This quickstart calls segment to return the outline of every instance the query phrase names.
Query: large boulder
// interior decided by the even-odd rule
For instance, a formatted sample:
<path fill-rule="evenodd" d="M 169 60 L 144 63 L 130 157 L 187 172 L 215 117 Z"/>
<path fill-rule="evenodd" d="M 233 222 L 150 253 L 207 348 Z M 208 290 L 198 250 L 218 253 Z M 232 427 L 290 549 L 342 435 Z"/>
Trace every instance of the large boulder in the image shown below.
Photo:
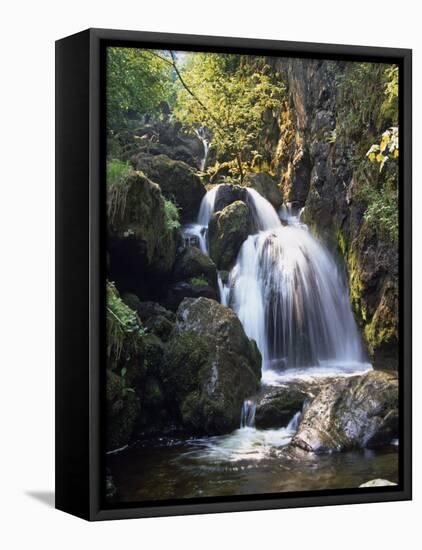
<path fill-rule="evenodd" d="M 250 212 L 248 207 L 243 201 L 236 201 L 226 207 L 221 211 L 215 212 L 210 220 L 208 237 L 209 239 L 210 255 L 219 269 L 224 270 L 229 270 L 234 264 L 242 243 L 247 237 L 251 230 Z"/>
<path fill-rule="evenodd" d="M 194 278 L 189 281 L 183 281 L 172 284 L 168 287 L 167 293 L 164 302 L 166 306 L 173 311 L 176 311 L 182 301 L 186 298 L 198 298 L 203 297 L 218 301 L 219 295 L 217 289 L 213 286 L 211 286 L 200 278 Z"/>
<path fill-rule="evenodd" d="M 302 410 L 304 403 L 311 397 L 312 393 L 300 383 L 293 382 L 279 387 L 264 387 L 259 396 L 256 403 L 255 424 L 257 428 L 262 429 L 285 427 L 292 418 L 294 414 Z"/>
<path fill-rule="evenodd" d="M 277 210 L 281 207 L 283 200 L 282 193 L 275 180 L 268 174 L 264 172 L 255 173 L 247 174 L 244 181 L 245 185 L 255 190 L 267 200 L 271 203 L 273 207 Z"/>
<path fill-rule="evenodd" d="M 133 156 L 132 161 L 137 169 L 143 171 L 153 181 L 158 183 L 164 196 L 176 203 L 180 209 L 181 221 L 185 223 L 196 219 L 201 201 L 206 192 L 204 185 L 194 169 L 183 161 L 174 160 L 165 155 L 150 155 L 143 153 Z"/>
<path fill-rule="evenodd" d="M 376 447 L 388 444 L 398 436 L 398 378 L 396 373 L 377 371 L 372 371 L 364 375 L 337 379 L 330 384 L 325 385 L 304 411 L 298 430 L 292 441 L 292 445 L 308 451 L 316 453 L 345 450 L 355 448 Z"/>
<path fill-rule="evenodd" d="M 221 184 L 218 188 L 215 199 L 214 206 L 214 211 L 220 211 L 229 205 L 236 201 L 240 201 L 247 202 L 248 194 L 246 188 L 238 185 L 230 184 Z"/>
<path fill-rule="evenodd" d="M 166 341 L 173 327 L 175 320 L 175 316 L 173 312 L 168 310 L 156 302 L 150 301 L 140 301 L 138 297 L 131 293 L 126 293 L 122 295 L 122 300 L 132 309 L 137 312 L 138 315 L 147 332 L 151 333 Z"/>
<path fill-rule="evenodd" d="M 176 325 L 166 348 L 161 371 L 161 377 L 167 392 L 171 399 L 174 412 L 187 432 L 198 434 L 217 434 L 228 433 L 239 427 L 241 408 L 244 400 L 255 393 L 259 386 L 261 374 L 261 356 L 255 342 L 247 337 L 239 320 L 233 311 L 210 299 L 200 298 L 196 299 L 185 299 L 178 308 Z"/>
<path fill-rule="evenodd" d="M 203 279 L 205 283 L 212 287 L 217 288 L 217 273 L 216 266 L 212 259 L 196 247 L 187 247 L 178 255 L 174 266 L 173 275 L 173 280 L 177 282 L 182 281 L 188 281 L 194 278 Z"/>
<path fill-rule="evenodd" d="M 125 182 L 117 185 L 109 186 L 107 200 L 109 228 L 110 232 L 109 251 L 112 265 L 122 266 L 127 264 L 129 270 L 137 267 L 159 273 L 169 273 L 173 266 L 176 255 L 177 232 L 168 223 L 164 200 L 159 186 L 146 177 L 143 173 L 134 171 L 130 173 Z"/>

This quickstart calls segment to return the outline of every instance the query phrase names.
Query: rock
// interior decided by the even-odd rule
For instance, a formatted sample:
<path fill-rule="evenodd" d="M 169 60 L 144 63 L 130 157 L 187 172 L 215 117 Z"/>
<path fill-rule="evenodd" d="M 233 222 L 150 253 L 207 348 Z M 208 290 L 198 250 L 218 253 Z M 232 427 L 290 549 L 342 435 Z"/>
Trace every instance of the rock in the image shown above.
<path fill-rule="evenodd" d="M 312 395 L 310 391 L 306 391 L 302 385 L 293 382 L 287 385 L 275 388 L 264 387 L 257 400 L 255 418 L 255 424 L 258 429 L 278 428 L 287 426 L 288 422 L 291 420 L 295 413 L 301 411 L 306 400 Z"/>
<path fill-rule="evenodd" d="M 130 392 L 124 393 L 123 390 L 121 377 L 117 374 L 107 369 L 106 390 L 106 400 L 107 404 L 106 411 L 107 416 L 106 427 L 106 451 L 114 450 L 128 444 L 133 433 L 140 408 L 139 399 L 134 393 Z"/>
<path fill-rule="evenodd" d="M 178 308 L 182 301 L 186 298 L 196 298 L 203 297 L 218 301 L 218 293 L 215 287 L 205 284 L 196 284 L 195 279 L 193 283 L 184 281 L 170 285 L 165 300 L 165 305 L 170 309 L 174 311 Z"/>
<path fill-rule="evenodd" d="M 236 260 L 238 253 L 243 242 L 248 236 L 251 230 L 250 214 L 248 206 L 243 201 L 235 201 L 220 211 L 214 213 L 210 221 L 208 234 L 210 251 L 210 255 L 219 269 L 224 270 L 230 270 Z"/>
<path fill-rule="evenodd" d="M 347 450 L 352 448 L 377 447 L 388 444 L 398 433 L 398 379 L 395 373 L 372 371 L 367 374 L 348 378 L 338 378 L 330 384 L 326 384 L 305 410 L 297 432 L 292 441 L 292 445 L 308 451 L 319 453 L 323 452 Z"/>
<path fill-rule="evenodd" d="M 248 196 L 246 188 L 238 185 L 228 184 L 221 184 L 218 189 L 215 199 L 214 208 L 214 212 L 220 211 L 229 205 L 236 201 L 240 201 L 247 202 L 247 198 Z"/>
<path fill-rule="evenodd" d="M 205 254 L 195 247 L 188 247 L 183 250 L 181 254 L 178 255 L 174 266 L 173 275 L 173 281 L 188 281 L 193 278 L 200 278 L 211 287 L 217 289 L 217 271 L 216 266 L 210 257 Z"/>
<path fill-rule="evenodd" d="M 388 480 L 382 479 L 374 479 L 360 485 L 359 484 L 359 488 L 373 487 L 388 486 L 395 486 L 398 484 Z"/>
<path fill-rule="evenodd" d="M 168 199 L 172 200 L 180 209 L 181 222 L 185 223 L 196 220 L 201 201 L 206 192 L 205 188 L 196 172 L 192 167 L 181 161 L 171 159 L 165 155 L 157 155 L 155 156 L 141 153 L 131 159 L 137 169 L 143 171 L 153 181 L 159 184 L 163 195 Z"/>
<path fill-rule="evenodd" d="M 109 469 L 106 469 L 106 489 L 105 487 L 106 499 L 109 500 L 114 499 L 117 495 L 117 490 L 114 481 L 113 477 L 110 472 Z"/>
<path fill-rule="evenodd" d="M 108 247 L 110 258 L 110 268 L 111 278 L 123 289 L 134 289 L 142 291 L 142 282 L 149 277 L 156 286 L 162 277 L 167 277 L 171 272 L 176 256 L 176 247 L 179 233 L 168 225 L 163 196 L 158 185 L 152 182 L 142 172 L 132 172 L 124 184 L 108 187 L 109 242 Z"/>
<path fill-rule="evenodd" d="M 239 426 L 241 409 L 244 399 L 255 393 L 259 386 L 261 374 L 261 356 L 254 341 L 248 339 L 239 320 L 232 310 L 206 298 L 185 299 L 178 308 L 176 325 L 167 346 L 161 369 L 161 377 L 167 392 L 171 396 L 174 412 L 187 432 L 198 434 L 216 434 L 229 433 Z"/>
<path fill-rule="evenodd" d="M 275 180 L 268 174 L 264 172 L 247 174 L 244 181 L 245 185 L 254 189 L 259 193 L 267 200 L 271 203 L 273 207 L 277 210 L 281 207 L 283 200 L 282 193 Z"/>
<path fill-rule="evenodd" d="M 131 293 L 126 293 L 122 295 L 123 301 L 130 307 L 137 312 L 139 317 L 147 331 L 156 335 L 164 341 L 166 341 L 173 327 L 175 316 L 173 312 L 166 309 L 158 303 L 150 301 L 141 302 L 137 296 Z"/>

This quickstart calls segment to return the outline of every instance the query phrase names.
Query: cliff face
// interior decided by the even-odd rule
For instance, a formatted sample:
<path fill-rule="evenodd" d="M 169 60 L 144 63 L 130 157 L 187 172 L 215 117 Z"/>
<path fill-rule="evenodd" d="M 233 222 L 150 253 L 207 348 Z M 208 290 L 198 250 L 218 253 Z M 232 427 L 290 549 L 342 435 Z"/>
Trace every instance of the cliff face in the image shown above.
<path fill-rule="evenodd" d="M 305 206 L 303 217 L 312 230 L 322 238 L 333 252 L 343 259 L 349 283 L 351 302 L 355 316 L 365 338 L 369 354 L 376 368 L 397 368 L 398 320 L 398 249 L 397 244 L 379 234 L 365 219 L 365 204 L 359 196 L 359 186 L 372 182 L 363 181 L 364 175 L 359 171 L 352 168 L 350 144 L 337 139 L 338 111 L 347 108 L 340 93 L 338 84 L 344 71 L 344 63 L 329 61 L 290 59 L 271 59 L 270 63 L 277 70 L 287 75 L 288 100 L 282 107 L 278 116 L 279 128 L 278 139 L 273 148 L 273 169 L 277 175 L 285 201 L 299 207 Z M 368 139 L 367 128 L 362 127 L 362 144 Z"/>

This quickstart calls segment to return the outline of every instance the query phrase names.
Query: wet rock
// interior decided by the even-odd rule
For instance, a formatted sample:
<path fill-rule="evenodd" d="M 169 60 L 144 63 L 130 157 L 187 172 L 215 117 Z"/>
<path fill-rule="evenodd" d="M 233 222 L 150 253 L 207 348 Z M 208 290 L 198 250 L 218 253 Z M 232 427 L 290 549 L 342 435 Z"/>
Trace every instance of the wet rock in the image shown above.
<path fill-rule="evenodd" d="M 203 297 L 218 301 L 218 293 L 215 287 L 205 284 L 199 284 L 183 281 L 176 283 L 169 286 L 165 301 L 165 305 L 170 309 L 174 311 L 178 308 L 182 301 L 186 298 L 196 298 Z"/>
<path fill-rule="evenodd" d="M 156 335 L 164 341 L 166 341 L 173 327 L 175 319 L 175 316 L 173 312 L 166 309 L 158 303 L 151 301 L 140 301 L 138 297 L 131 293 L 127 293 L 122 296 L 123 301 L 130 307 L 138 313 L 138 315 L 146 330 Z"/>
<path fill-rule="evenodd" d="M 217 271 L 216 266 L 212 259 L 195 247 L 188 247 L 179 254 L 174 265 L 173 276 L 173 281 L 187 281 L 193 278 L 198 278 L 203 279 L 205 283 L 214 288 L 217 289 Z"/>
<path fill-rule="evenodd" d="M 137 170 L 142 170 L 149 178 L 160 186 L 163 195 L 168 199 L 173 201 L 180 209 L 180 216 L 183 223 L 195 220 L 198 212 L 201 201 L 206 192 L 205 188 L 196 172 L 192 167 L 181 161 L 171 159 L 165 155 L 150 155 L 141 153 L 131 159 Z"/>
<path fill-rule="evenodd" d="M 255 419 L 255 424 L 258 429 L 278 428 L 286 426 L 295 413 L 302 410 L 305 400 L 309 399 L 312 394 L 310 390 L 307 390 L 300 384 L 291 383 L 277 388 L 263 388 L 257 400 Z"/>
<path fill-rule="evenodd" d="M 234 264 L 241 246 L 243 242 L 247 237 L 251 230 L 250 214 L 248 206 L 243 201 L 235 201 L 220 211 L 215 212 L 210 220 L 208 237 L 209 239 L 210 255 L 219 269 L 224 270 L 229 270 Z"/>
<path fill-rule="evenodd" d="M 388 444 L 398 433 L 398 379 L 395 373 L 372 371 L 364 375 L 337 379 L 332 383 L 324 385 L 318 394 L 311 402 L 304 412 L 297 432 L 292 441 L 292 445 L 299 447 L 305 450 L 317 453 L 367 447 L 374 448 Z"/>
<path fill-rule="evenodd" d="M 171 396 L 174 413 L 179 419 L 185 430 L 192 433 L 213 434 L 228 433 L 239 426 L 241 409 L 244 399 L 255 393 L 259 386 L 261 374 L 261 357 L 255 342 L 248 339 L 239 320 L 233 311 L 212 300 L 200 298 L 198 299 L 185 299 L 178 308 L 176 325 L 166 349 L 161 371 L 161 377 L 167 392 Z"/>
<path fill-rule="evenodd" d="M 247 196 L 248 196 L 246 188 L 238 185 L 228 184 L 221 184 L 218 188 L 215 199 L 214 208 L 215 212 L 223 210 L 226 207 L 236 201 L 240 201 L 247 202 Z"/>
<path fill-rule="evenodd" d="M 359 488 L 373 487 L 388 486 L 395 486 L 398 484 L 388 480 L 382 479 L 374 479 L 360 485 L 359 484 Z"/>
<path fill-rule="evenodd" d="M 280 188 L 278 186 L 276 181 L 268 174 L 264 172 L 249 174 L 245 177 L 245 185 L 254 189 L 267 200 L 271 203 L 273 207 L 277 210 L 281 207 L 283 200 Z"/>

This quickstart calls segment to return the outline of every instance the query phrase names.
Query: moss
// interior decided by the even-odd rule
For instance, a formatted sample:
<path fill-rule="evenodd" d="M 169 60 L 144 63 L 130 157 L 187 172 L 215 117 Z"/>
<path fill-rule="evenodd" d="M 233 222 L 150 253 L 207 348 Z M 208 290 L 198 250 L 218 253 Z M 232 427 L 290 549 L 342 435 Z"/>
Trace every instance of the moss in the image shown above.
<path fill-rule="evenodd" d="M 197 277 L 192 277 L 189 281 L 190 284 L 194 286 L 206 286 L 209 284 L 206 278 L 202 275 Z"/>
<path fill-rule="evenodd" d="M 169 272 L 173 266 L 176 250 L 178 221 L 176 217 L 175 208 L 172 203 L 166 203 L 158 185 L 149 180 L 142 172 L 131 171 L 123 186 L 109 186 L 107 199 L 109 226 L 112 235 L 122 241 L 130 239 L 139 244 L 136 248 L 149 268 L 162 272 Z M 116 193 L 119 193 L 120 200 L 116 203 Z"/>
<path fill-rule="evenodd" d="M 397 342 L 398 338 L 398 306 L 395 298 L 397 294 L 393 284 L 389 283 L 384 287 L 381 299 L 370 322 L 366 325 L 364 333 L 371 355 L 374 355 L 380 347 L 386 345 Z"/>
<path fill-rule="evenodd" d="M 113 282 L 108 281 L 106 289 L 106 301 L 107 315 L 106 319 L 107 331 L 107 355 L 109 368 L 115 368 L 120 360 L 130 358 L 138 352 L 140 348 L 140 340 L 145 333 L 138 316 L 136 312 L 123 302 Z"/>
<path fill-rule="evenodd" d="M 227 206 L 221 211 L 214 214 L 210 221 L 209 230 L 210 255 L 219 269 L 225 270 L 229 270 L 235 261 L 240 248 L 243 242 L 247 237 L 251 229 L 250 214 L 248 206 L 242 201 L 237 200 Z"/>

